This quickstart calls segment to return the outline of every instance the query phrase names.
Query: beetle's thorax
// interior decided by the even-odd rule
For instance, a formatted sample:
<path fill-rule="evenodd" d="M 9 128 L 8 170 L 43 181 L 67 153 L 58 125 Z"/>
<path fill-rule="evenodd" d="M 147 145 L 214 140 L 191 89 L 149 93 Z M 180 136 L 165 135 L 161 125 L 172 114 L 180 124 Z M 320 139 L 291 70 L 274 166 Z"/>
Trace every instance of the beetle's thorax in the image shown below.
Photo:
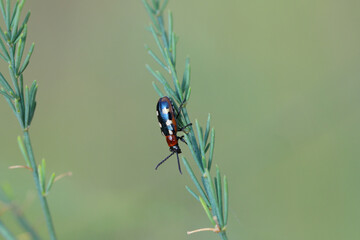
<path fill-rule="evenodd" d="M 170 146 L 169 150 L 172 152 L 181 153 L 181 150 L 178 144 L 177 144 L 173 146 Z"/>

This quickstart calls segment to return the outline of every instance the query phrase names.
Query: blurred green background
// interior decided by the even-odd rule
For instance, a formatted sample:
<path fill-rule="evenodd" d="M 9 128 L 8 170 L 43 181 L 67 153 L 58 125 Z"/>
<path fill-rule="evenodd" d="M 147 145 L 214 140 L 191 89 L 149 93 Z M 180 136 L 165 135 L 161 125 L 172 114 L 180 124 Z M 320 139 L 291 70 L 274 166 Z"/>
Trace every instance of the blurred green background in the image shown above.
<path fill-rule="evenodd" d="M 175 32 L 180 36 L 178 51 L 179 73 L 183 70 L 185 56 L 190 55 L 192 66 L 192 95 L 188 107 L 190 117 L 205 124 L 207 113 L 211 113 L 216 132 L 215 162 L 228 177 L 230 186 L 230 210 L 228 232 L 229 239 L 273 240 L 334 239 L 360 239 L 360 189 L 359 185 L 360 101 L 360 4 L 359 0 L 271 1 L 239 1 L 235 0 L 215 1 L 172 0 L 168 7 L 173 11 Z M 48 169 L 58 173 L 73 171 L 73 176 L 56 183 L 48 198 L 59 239 L 219 239 L 214 233 L 201 233 L 187 236 L 185 231 L 211 226 L 201 207 L 184 188 L 185 184 L 193 186 L 187 174 L 179 175 L 174 157 L 155 172 L 154 166 L 168 154 L 168 147 L 160 132 L 155 113 L 155 105 L 158 98 L 151 85 L 154 80 L 144 67 L 145 63 L 156 65 L 143 49 L 145 43 L 156 49 L 150 33 L 144 29 L 149 20 L 140 1 L 123 1 L 68 0 L 64 1 L 27 1 L 24 10 L 31 9 L 28 40 L 36 43 L 35 51 L 25 77 L 27 83 L 35 79 L 39 82 L 38 107 L 31 128 L 32 141 L 37 159 L 46 158 Z M 31 174 L 25 170 L 7 170 L 8 165 L 24 164 L 16 142 L 20 128 L 5 100 L 0 98 L 0 184 L 11 184 L 17 203 L 26 205 L 25 214 L 44 237 L 47 233 Z M 0 218 L 14 229 L 10 214 L 5 214 Z M 185 157 L 190 157 L 189 150 L 183 147 Z M 1 72 L 7 71 L 5 63 L 1 63 Z M 28 205 L 29 194 L 34 199 Z"/>

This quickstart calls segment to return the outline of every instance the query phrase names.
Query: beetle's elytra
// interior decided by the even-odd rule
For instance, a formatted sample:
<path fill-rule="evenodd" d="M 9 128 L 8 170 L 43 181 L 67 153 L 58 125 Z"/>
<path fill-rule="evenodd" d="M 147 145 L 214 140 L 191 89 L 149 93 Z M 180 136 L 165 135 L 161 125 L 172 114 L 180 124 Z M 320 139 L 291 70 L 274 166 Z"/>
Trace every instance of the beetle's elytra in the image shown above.
<path fill-rule="evenodd" d="M 163 160 L 157 165 L 155 169 L 156 169 L 171 156 L 176 153 L 177 157 L 179 172 L 182 173 L 181 170 L 179 158 L 178 154 L 182 152 L 178 144 L 179 139 L 185 142 L 182 137 L 178 137 L 177 134 L 178 131 L 182 131 L 186 127 L 192 125 L 189 124 L 182 128 L 178 130 L 176 118 L 179 116 L 182 107 L 182 103 L 179 108 L 179 112 L 176 114 L 172 103 L 170 99 L 166 96 L 159 99 L 156 106 L 156 112 L 161 132 L 165 136 L 170 152 L 173 152 Z"/>

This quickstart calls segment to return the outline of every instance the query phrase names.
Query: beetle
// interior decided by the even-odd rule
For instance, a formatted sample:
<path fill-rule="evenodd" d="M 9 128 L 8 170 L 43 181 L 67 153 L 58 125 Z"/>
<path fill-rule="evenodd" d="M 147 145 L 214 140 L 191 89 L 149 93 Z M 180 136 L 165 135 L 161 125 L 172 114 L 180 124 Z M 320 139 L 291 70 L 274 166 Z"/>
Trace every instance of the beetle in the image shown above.
<path fill-rule="evenodd" d="M 178 139 L 186 143 L 182 135 L 181 137 L 177 136 L 177 132 L 182 131 L 187 127 L 193 124 L 190 123 L 179 129 L 178 128 L 176 119 L 178 118 L 182 109 L 183 103 L 180 105 L 179 110 L 175 116 L 175 111 L 174 107 L 170 98 L 165 96 L 158 100 L 156 107 L 156 111 L 159 124 L 161 132 L 165 137 L 170 151 L 172 153 L 163 160 L 156 166 L 155 171 L 163 163 L 169 158 L 176 153 L 178 163 L 178 167 L 180 174 L 182 174 L 181 169 L 179 158 L 179 154 L 182 152 L 178 144 Z"/>

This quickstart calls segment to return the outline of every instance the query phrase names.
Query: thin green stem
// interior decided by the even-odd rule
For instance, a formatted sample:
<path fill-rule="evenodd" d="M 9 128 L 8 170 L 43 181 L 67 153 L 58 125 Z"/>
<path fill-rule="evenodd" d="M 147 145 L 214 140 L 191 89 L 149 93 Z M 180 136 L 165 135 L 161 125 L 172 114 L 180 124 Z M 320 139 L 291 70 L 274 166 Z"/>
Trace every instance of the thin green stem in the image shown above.
<path fill-rule="evenodd" d="M 31 166 L 36 187 L 40 201 L 43 212 L 44 213 L 46 222 L 50 237 L 51 240 L 56 240 L 55 230 L 48 205 L 46 196 L 43 195 L 41 185 L 40 187 L 40 182 L 38 174 L 38 171 L 36 171 L 37 167 L 32 148 L 30 138 L 28 131 L 24 131 L 24 142 L 28 153 L 29 159 Z"/>
<path fill-rule="evenodd" d="M 28 64 L 34 48 L 34 44 L 32 44 L 25 59 L 21 65 L 26 40 L 27 30 L 27 24 L 30 14 L 27 14 L 21 26 L 18 25 L 21 12 L 25 1 L 18 1 L 15 3 L 13 12 L 11 17 L 10 6 L 10 0 L 6 0 L 6 3 L 4 7 L 2 0 L 0 3 L 1 12 L 4 18 L 7 31 L 5 34 L 0 28 L 0 34 L 8 47 L 6 47 L 0 39 L 0 48 L 3 53 L 3 57 L 9 65 L 9 71 L 11 80 L 14 88 L 14 93 L 3 75 L 0 76 L 0 85 L 2 85 L 7 92 L 6 93 L 2 93 L 13 110 L 17 118 L 24 133 L 24 143 L 26 151 L 23 154 L 26 160 L 28 160 L 33 173 L 35 183 L 40 200 L 41 206 L 43 210 L 46 222 L 51 240 L 56 240 L 55 232 L 48 205 L 47 200 L 40 182 L 37 165 L 35 159 L 32 148 L 28 130 L 35 111 L 36 103 L 35 99 L 37 90 L 37 84 L 35 80 L 30 89 L 24 85 L 22 74 Z M 25 97 L 24 94 L 24 86 L 25 88 Z"/>
<path fill-rule="evenodd" d="M 178 79 L 174 64 L 174 60 L 172 56 L 172 54 L 169 48 L 169 44 L 167 35 L 166 31 L 164 27 L 163 19 L 163 15 L 161 14 L 158 18 L 157 17 L 161 32 L 161 36 L 164 46 L 164 47 L 168 53 L 169 57 L 171 61 L 170 60 L 169 66 L 171 63 L 170 69 L 174 69 L 171 73 L 177 93 L 181 96 L 179 101 L 183 101 L 182 94 L 180 90 L 181 89 L 177 89 L 178 88 L 176 82 L 178 83 Z M 197 142 L 196 141 L 195 134 L 191 125 L 189 128 L 190 129 L 189 133 L 192 144 L 194 148 L 195 153 L 198 155 L 199 159 L 201 159 L 201 156 L 199 148 L 197 144 L 193 144 Z M 190 120 L 186 107 L 183 107 L 182 113 L 185 119 L 185 124 L 191 123 L 190 122 Z M 181 104 L 181 102 L 178 103 Z"/>
<path fill-rule="evenodd" d="M 12 233 L 8 230 L 4 224 L 0 221 L 0 235 L 1 235 L 7 240 L 16 240 L 16 239 Z"/>
<path fill-rule="evenodd" d="M 12 198 L 2 189 L 0 187 L 0 201 L 4 203 L 6 206 L 10 208 L 17 221 L 22 228 L 30 235 L 32 240 L 38 240 L 40 239 L 38 235 L 34 229 L 29 223 L 25 217 L 22 210 L 20 208 L 17 204 L 13 202 Z M 25 147 L 23 147 L 24 149 L 25 152 Z M 30 165 L 31 164 L 27 165 L 30 166 Z"/>
<path fill-rule="evenodd" d="M 199 147 L 197 143 L 194 131 L 192 126 L 190 126 L 188 135 L 190 139 L 192 145 L 197 156 L 201 163 L 201 155 Z M 185 106 L 182 111 L 186 123 L 190 123 L 191 122 L 186 108 Z M 201 168 L 202 174 L 204 171 L 204 166 L 202 166 L 202 170 Z"/>
<path fill-rule="evenodd" d="M 20 213 L 16 212 L 15 215 L 17 220 L 24 230 L 30 235 L 32 240 L 38 240 L 40 239 L 36 232 L 35 231 L 26 219 Z"/>
<path fill-rule="evenodd" d="M 227 240 L 228 239 L 225 231 L 223 231 L 219 233 L 221 239 L 223 240 Z"/>

